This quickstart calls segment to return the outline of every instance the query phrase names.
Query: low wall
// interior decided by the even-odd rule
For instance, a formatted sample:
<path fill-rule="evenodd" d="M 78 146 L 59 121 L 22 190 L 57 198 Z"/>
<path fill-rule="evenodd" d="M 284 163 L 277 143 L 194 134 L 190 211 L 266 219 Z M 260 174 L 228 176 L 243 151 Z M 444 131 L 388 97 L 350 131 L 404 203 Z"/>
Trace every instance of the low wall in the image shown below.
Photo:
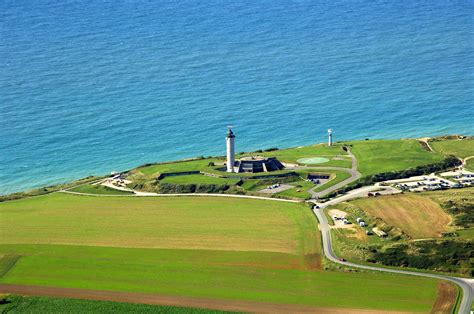
<path fill-rule="evenodd" d="M 175 176 L 182 176 L 187 175 L 200 174 L 200 171 L 190 171 L 186 172 L 178 172 L 162 173 L 155 179 L 160 180 L 166 177 Z"/>

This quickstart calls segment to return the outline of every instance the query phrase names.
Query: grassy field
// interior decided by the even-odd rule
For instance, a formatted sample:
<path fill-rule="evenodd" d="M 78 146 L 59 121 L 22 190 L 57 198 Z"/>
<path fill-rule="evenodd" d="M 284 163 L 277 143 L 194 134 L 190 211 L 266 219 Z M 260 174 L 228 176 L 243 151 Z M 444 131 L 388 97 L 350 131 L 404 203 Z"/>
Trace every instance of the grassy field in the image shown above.
<path fill-rule="evenodd" d="M 240 180 L 235 178 L 222 178 L 202 175 L 200 174 L 196 174 L 192 175 L 174 176 L 169 176 L 164 178 L 159 181 L 163 183 L 184 184 L 191 184 L 189 183 L 198 184 L 209 184 L 222 185 L 226 184 L 229 185 L 233 185 L 237 184 Z"/>
<path fill-rule="evenodd" d="M 436 151 L 441 153 L 445 155 L 453 155 L 461 158 L 465 158 L 470 156 L 474 156 L 474 139 L 466 139 L 462 140 L 454 139 L 448 140 L 435 140 L 429 142 L 431 147 Z"/>
<path fill-rule="evenodd" d="M 460 230 L 456 232 L 458 233 L 460 238 L 465 239 L 474 239 L 474 228 L 469 228 L 471 229 Z"/>
<path fill-rule="evenodd" d="M 473 171 L 474 173 L 474 158 L 470 158 L 472 159 L 467 160 L 465 166 L 466 169 L 470 171 Z"/>
<path fill-rule="evenodd" d="M 30 297 L 14 295 L 10 295 L 5 298 L 5 303 L 0 305 L 0 313 L 111 313 L 165 313 L 178 314 L 189 313 L 193 314 L 216 313 L 230 313 L 226 312 L 201 309 L 166 306 L 127 303 L 89 300 L 84 300 L 65 298 L 35 297 Z"/>
<path fill-rule="evenodd" d="M 304 158 L 319 157 L 327 157 L 330 161 L 326 163 L 318 164 L 321 166 L 333 166 L 350 167 L 351 163 L 349 158 L 344 158 L 349 155 L 342 149 L 342 144 L 336 144 L 333 146 L 329 147 L 325 144 L 318 144 L 314 145 L 291 148 L 259 153 L 244 154 L 241 156 L 258 155 L 270 157 L 277 157 L 281 161 L 296 164 L 298 159 Z M 334 157 L 340 157 L 346 160 L 331 160 Z"/>
<path fill-rule="evenodd" d="M 429 312 L 437 295 L 437 280 L 376 273 L 352 273 L 320 271 L 321 245 L 315 219 L 308 207 L 298 204 L 257 200 L 203 197 L 157 198 L 80 196 L 57 193 L 51 195 L 0 203 L 0 269 L 7 269 L 0 278 L 0 283 L 36 285 L 130 292 L 154 293 L 171 296 L 184 296 L 228 300 L 255 301 L 282 304 L 295 304 L 321 307 L 360 308 Z M 355 285 L 365 288 L 354 289 Z"/>
<path fill-rule="evenodd" d="M 8 228 L 2 227 L 0 231 L 0 243 L 68 244 L 125 247 L 214 249 L 252 251 L 268 251 L 304 254 L 313 252 L 317 245 L 319 234 L 313 231 L 315 219 L 307 207 L 299 204 L 258 200 L 210 197 L 163 197 L 159 198 L 147 197 L 109 197 L 105 198 L 57 193 L 50 195 L 4 203 L 0 204 L 2 226 L 11 226 Z"/>
<path fill-rule="evenodd" d="M 99 185 L 85 184 L 83 185 L 77 186 L 69 190 L 73 192 L 92 194 L 113 195 L 130 195 L 134 193 L 132 192 L 123 191 L 107 187 L 108 186 Z"/>
<path fill-rule="evenodd" d="M 303 180 L 293 182 L 289 184 L 295 186 L 296 187 L 281 192 L 276 195 L 283 196 L 293 198 L 304 199 L 308 199 L 312 196 L 307 191 L 315 186 L 313 183 Z"/>
<path fill-rule="evenodd" d="M 358 170 L 364 175 L 368 175 L 385 172 L 396 171 L 437 162 L 443 159 L 442 154 L 425 151 L 418 141 L 413 139 L 407 140 L 380 140 L 360 141 L 348 142 L 353 145 L 352 150 L 358 161 Z"/>
<path fill-rule="evenodd" d="M 362 308 L 386 309 L 429 312 L 436 296 L 436 281 L 432 279 L 405 277 L 376 273 L 348 273 L 304 270 L 295 268 L 295 263 L 288 254 L 249 252 L 137 249 L 68 246 L 0 245 L 0 250 L 14 252 L 22 257 L 8 274 L 0 279 L 2 283 L 43 285 L 114 291 L 139 292 L 234 300 L 242 300 L 286 304 L 300 304 L 321 307 Z M 354 284 L 365 288 L 354 290 Z"/>
<path fill-rule="evenodd" d="M 352 201 L 351 203 L 359 207 L 370 216 L 375 217 L 379 217 L 387 223 L 396 227 L 403 231 L 413 239 L 418 239 L 436 237 L 440 237 L 441 233 L 449 230 L 448 225 L 451 220 L 450 216 L 436 203 L 428 198 L 412 194 L 403 194 L 405 195 L 381 196 L 374 198 L 368 198 Z"/>
<path fill-rule="evenodd" d="M 217 162 L 217 159 L 197 159 L 199 160 L 183 161 L 158 164 L 137 168 L 138 171 L 148 176 L 154 175 L 155 177 L 161 173 L 177 172 L 198 171 L 203 170 L 207 168 L 210 162 Z"/>

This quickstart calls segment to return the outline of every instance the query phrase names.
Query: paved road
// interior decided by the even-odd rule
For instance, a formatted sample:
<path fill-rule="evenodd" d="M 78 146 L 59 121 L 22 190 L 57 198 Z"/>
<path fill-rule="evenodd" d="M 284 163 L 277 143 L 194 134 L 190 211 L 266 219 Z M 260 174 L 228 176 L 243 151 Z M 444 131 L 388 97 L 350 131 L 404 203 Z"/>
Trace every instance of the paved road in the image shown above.
<path fill-rule="evenodd" d="M 285 199 L 274 198 L 257 196 L 244 195 L 226 194 L 199 193 L 191 193 L 169 194 L 162 194 L 147 192 L 141 192 L 135 191 L 135 194 L 123 195 L 113 195 L 101 194 L 85 193 L 77 192 L 66 190 L 60 190 L 59 193 L 64 193 L 78 195 L 83 195 L 99 197 L 178 197 L 176 196 L 183 197 L 201 196 L 204 197 L 217 197 L 240 198 L 255 199 L 285 202 L 298 203 L 302 203 L 302 201 Z"/>
<path fill-rule="evenodd" d="M 463 297 L 460 304 L 458 313 L 464 314 L 469 313 L 471 304 L 473 299 L 474 289 L 472 280 L 469 279 L 453 277 L 441 275 L 402 270 L 383 268 L 373 266 L 363 265 L 345 261 L 340 261 L 333 251 L 332 246 L 330 228 L 326 217 L 323 211 L 325 207 L 339 203 L 348 200 L 348 199 L 360 197 L 361 193 L 366 193 L 372 188 L 377 188 L 376 186 L 373 186 L 351 191 L 352 192 L 332 200 L 323 204 L 319 204 L 319 209 L 315 209 L 313 210 L 319 221 L 319 226 L 322 236 L 323 245 L 325 256 L 330 260 L 336 263 L 357 268 L 378 271 L 417 276 L 446 280 L 456 284 L 463 290 Z"/>
<path fill-rule="evenodd" d="M 345 180 L 330 187 L 329 188 L 319 192 L 315 192 L 314 190 L 316 187 L 308 191 L 311 194 L 312 198 L 318 199 L 321 196 L 328 194 L 353 182 L 361 177 L 361 173 L 357 171 L 357 160 L 351 151 L 348 149 L 347 153 L 348 153 L 352 160 L 352 164 L 351 169 L 342 168 L 334 167 L 326 167 L 326 169 L 331 170 L 340 170 L 348 172 L 351 176 Z M 325 168 L 320 168 L 323 169 Z"/>
<path fill-rule="evenodd" d="M 361 174 L 357 170 L 357 160 L 353 154 L 349 149 L 347 152 L 350 157 L 351 157 L 352 163 L 351 169 L 339 167 L 323 166 L 310 166 L 312 167 L 304 166 L 296 166 L 287 169 L 296 170 L 306 170 L 310 169 L 319 170 L 328 170 L 343 171 L 349 173 L 350 177 L 320 192 L 313 191 L 318 187 L 316 186 L 308 190 L 308 191 L 313 199 L 317 199 L 321 196 L 328 194 L 353 182 L 361 177 Z"/>

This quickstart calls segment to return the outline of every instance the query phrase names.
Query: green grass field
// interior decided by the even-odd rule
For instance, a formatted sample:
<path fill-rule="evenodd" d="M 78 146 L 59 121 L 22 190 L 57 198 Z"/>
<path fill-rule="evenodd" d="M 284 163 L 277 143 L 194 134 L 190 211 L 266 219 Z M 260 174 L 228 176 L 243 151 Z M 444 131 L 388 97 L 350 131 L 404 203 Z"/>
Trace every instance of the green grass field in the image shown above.
<path fill-rule="evenodd" d="M 435 140 L 429 142 L 431 147 L 436 151 L 445 155 L 452 155 L 456 156 L 460 158 L 465 158 L 470 156 L 474 156 L 474 139 L 466 139 L 462 140 L 454 139 L 448 140 Z"/>
<path fill-rule="evenodd" d="M 456 232 L 458 233 L 460 238 L 465 239 L 474 239 L 474 228 L 469 228 L 471 229 L 460 230 Z"/>
<path fill-rule="evenodd" d="M 300 270 L 296 261 L 288 254 L 248 252 L 138 249 L 68 246 L 34 245 L 1 245 L 0 250 L 13 252 L 23 256 L 9 273 L 0 279 L 0 283 L 43 285 L 114 291 L 137 292 L 233 300 L 240 300 L 287 304 L 298 304 L 325 307 L 386 309 L 429 312 L 436 296 L 436 281 L 431 279 L 395 276 L 377 273 L 355 273 L 349 274 L 337 272 Z M 354 285 L 365 288 L 354 290 Z"/>
<path fill-rule="evenodd" d="M 193 314 L 216 313 L 230 313 L 226 312 L 202 309 L 165 306 L 142 304 L 138 304 L 118 302 L 72 299 L 68 298 L 34 297 L 30 297 L 14 295 L 5 296 L 5 303 L 0 305 L 0 313 L 108 313 L 112 314 L 117 313 L 165 313 L 178 314 L 189 313 Z"/>
<path fill-rule="evenodd" d="M 429 312 L 436 297 L 438 280 L 369 272 L 359 273 L 321 271 L 321 244 L 315 218 L 308 207 L 300 204 L 258 200 L 217 197 L 106 197 L 82 196 L 58 193 L 39 197 L 0 203 L 0 269 L 7 269 L 0 278 L 0 283 L 35 285 L 129 292 L 156 293 L 160 295 L 198 297 L 225 300 L 266 302 L 280 304 L 295 304 L 326 308 L 328 307 Z"/>
<path fill-rule="evenodd" d="M 159 181 L 163 183 L 184 184 L 191 184 L 189 183 L 198 184 L 209 184 L 222 185 L 226 184 L 229 185 L 233 185 L 237 184 L 240 180 L 235 178 L 222 178 L 202 175 L 200 174 L 196 174 L 192 175 L 174 176 L 169 176 L 164 178 Z"/>
<path fill-rule="evenodd" d="M 248 199 L 241 199 L 213 197 L 108 197 L 80 196 L 62 193 L 2 203 L 0 205 L 2 227 L 0 233 L 0 243 L 70 244 L 127 247 L 172 248 L 209 249 L 282 252 L 303 254 L 317 248 L 318 234 L 313 229 L 315 219 L 307 208 L 299 204 Z"/>
<path fill-rule="evenodd" d="M 317 166 L 333 166 L 349 168 L 351 167 L 351 160 L 346 152 L 342 148 L 342 144 L 336 144 L 330 148 L 325 144 L 316 144 L 318 145 L 305 146 L 293 148 L 284 149 L 268 152 L 257 153 L 247 154 L 241 156 L 260 155 L 270 157 L 277 157 L 280 161 L 297 164 L 297 160 L 302 158 L 321 157 L 325 157 L 329 159 L 329 162 L 316 165 Z M 344 160 L 337 160 L 331 159 L 335 157 L 343 159 Z"/>
<path fill-rule="evenodd" d="M 203 170 L 207 168 L 210 162 L 217 162 L 217 159 L 199 159 L 195 160 L 187 161 L 182 161 L 166 163 L 152 165 L 144 167 L 137 168 L 138 171 L 148 176 L 154 175 L 156 176 L 161 173 L 180 172 L 194 171 L 198 171 Z"/>
<path fill-rule="evenodd" d="M 132 192 L 123 191 L 107 187 L 107 186 L 100 185 L 84 184 L 85 185 L 80 185 L 68 190 L 74 192 L 90 194 L 115 195 L 131 195 L 134 193 Z"/>
<path fill-rule="evenodd" d="M 296 187 L 281 192 L 276 195 L 283 196 L 293 198 L 303 199 L 308 199 L 312 196 L 307 191 L 315 186 L 313 183 L 303 180 L 299 180 L 301 181 L 296 181 L 289 184 L 294 186 Z"/>
<path fill-rule="evenodd" d="M 381 140 L 359 141 L 355 141 L 348 143 L 353 145 L 352 150 L 358 161 L 358 170 L 364 175 L 369 175 L 392 171 L 396 171 L 437 162 L 443 159 L 443 155 L 439 153 L 435 153 L 424 150 L 418 141 L 413 139 L 406 140 Z"/>
<path fill-rule="evenodd" d="M 473 171 L 474 173 L 474 158 L 470 158 L 472 159 L 467 160 L 465 166 L 466 169 L 470 171 Z"/>

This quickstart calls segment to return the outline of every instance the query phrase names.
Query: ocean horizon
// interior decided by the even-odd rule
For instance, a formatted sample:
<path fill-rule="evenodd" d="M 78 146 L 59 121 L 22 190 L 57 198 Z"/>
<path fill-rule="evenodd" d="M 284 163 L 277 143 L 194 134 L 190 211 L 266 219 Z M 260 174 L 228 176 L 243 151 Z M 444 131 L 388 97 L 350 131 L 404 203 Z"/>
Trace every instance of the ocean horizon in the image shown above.
<path fill-rule="evenodd" d="M 62 2 L 48 1 L 32 2 L 7 0 L 0 3 L 0 116 L 0 195 L 74 180 L 90 175 L 101 175 L 129 169 L 146 163 L 168 161 L 199 156 L 224 155 L 226 126 L 234 125 L 237 152 L 273 147 L 283 148 L 325 142 L 328 128 L 334 129 L 334 140 L 415 138 L 451 134 L 474 135 L 474 1 L 442 2 L 383 2 L 317 3 L 305 1 L 250 2 L 138 1 Z"/>

